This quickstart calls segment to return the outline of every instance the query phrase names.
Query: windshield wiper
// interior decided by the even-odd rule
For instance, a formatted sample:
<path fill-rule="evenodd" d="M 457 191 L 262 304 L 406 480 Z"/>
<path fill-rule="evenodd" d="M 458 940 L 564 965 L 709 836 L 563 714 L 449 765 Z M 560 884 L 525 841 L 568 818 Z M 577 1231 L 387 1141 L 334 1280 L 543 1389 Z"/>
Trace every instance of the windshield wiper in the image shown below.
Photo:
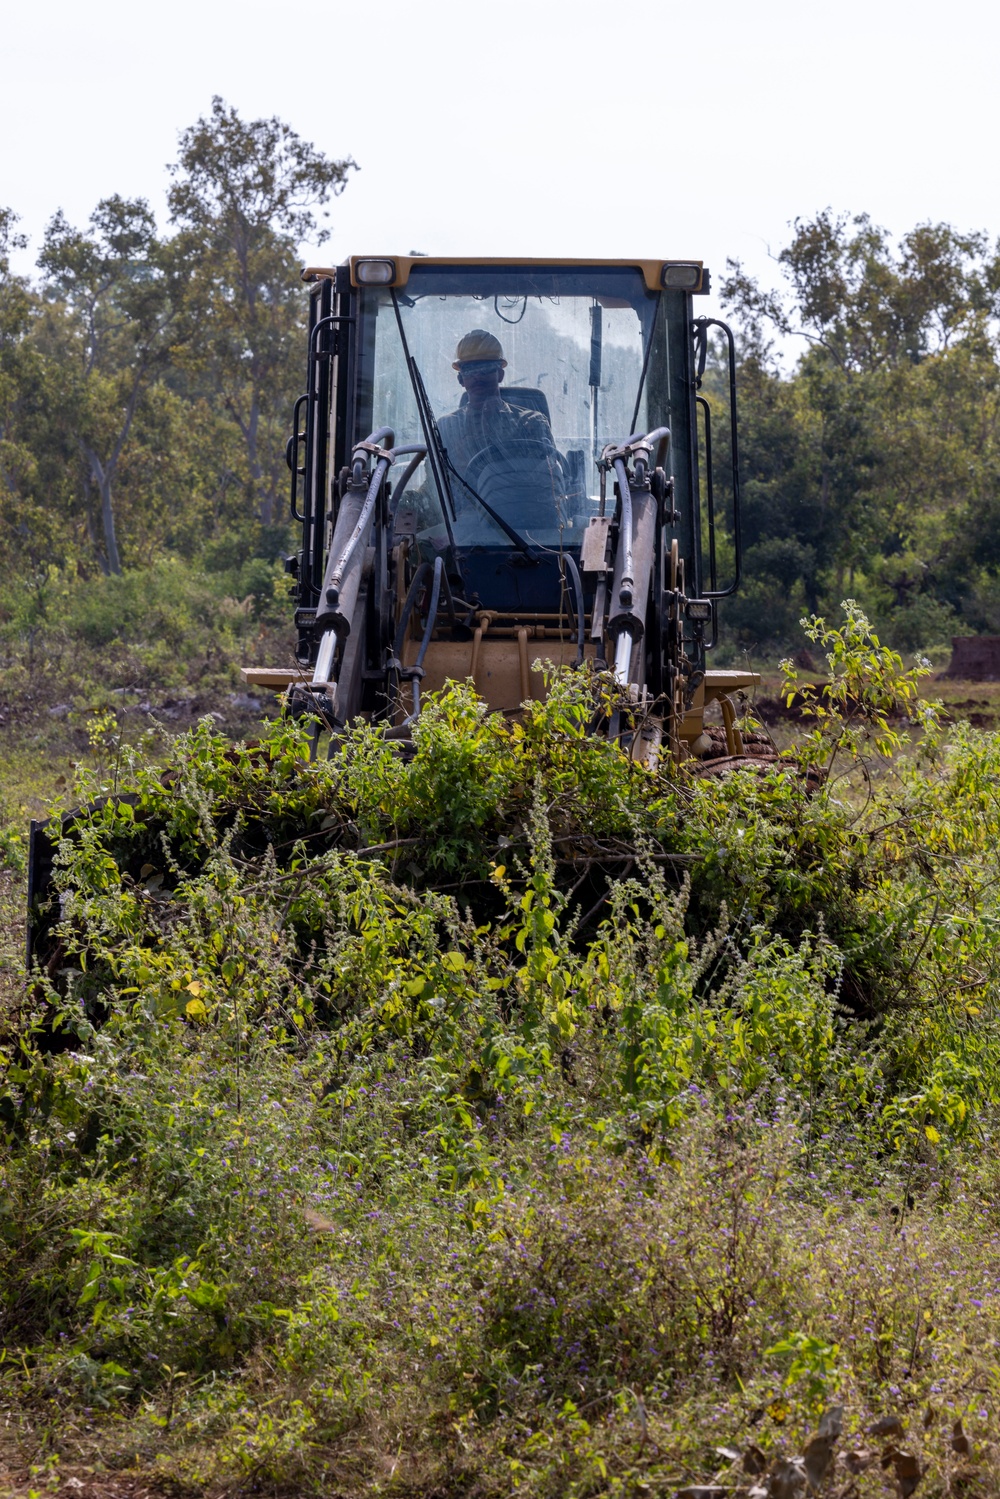
<path fill-rule="evenodd" d="M 440 434 L 419 368 L 408 347 L 395 291 L 392 290 L 392 299 L 405 360 L 419 411 L 426 441 L 432 453 L 432 462 L 439 489 L 446 500 L 445 519 L 451 545 L 455 551 L 455 538 L 447 511 L 449 505 L 453 516 L 458 518 L 450 478 L 452 473 L 518 549 L 533 563 L 537 563 L 539 559 L 526 541 L 462 476 L 451 461 Z"/>

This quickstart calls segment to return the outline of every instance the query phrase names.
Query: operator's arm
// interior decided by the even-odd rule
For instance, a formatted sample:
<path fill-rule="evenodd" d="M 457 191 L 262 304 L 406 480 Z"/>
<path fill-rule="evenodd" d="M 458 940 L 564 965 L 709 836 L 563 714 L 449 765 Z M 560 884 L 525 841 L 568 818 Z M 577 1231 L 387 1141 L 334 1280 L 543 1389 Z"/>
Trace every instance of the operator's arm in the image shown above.
<path fill-rule="evenodd" d="M 519 435 L 537 442 L 544 446 L 552 470 L 561 483 L 565 481 L 566 467 L 565 461 L 556 447 L 549 422 L 542 412 L 533 410 L 524 410 L 519 413 L 521 431 Z"/>
<path fill-rule="evenodd" d="M 530 439 L 543 443 L 553 454 L 557 453 L 549 422 L 542 412 L 531 409 L 519 409 L 517 414 L 521 431 L 519 435 L 526 439 Z"/>

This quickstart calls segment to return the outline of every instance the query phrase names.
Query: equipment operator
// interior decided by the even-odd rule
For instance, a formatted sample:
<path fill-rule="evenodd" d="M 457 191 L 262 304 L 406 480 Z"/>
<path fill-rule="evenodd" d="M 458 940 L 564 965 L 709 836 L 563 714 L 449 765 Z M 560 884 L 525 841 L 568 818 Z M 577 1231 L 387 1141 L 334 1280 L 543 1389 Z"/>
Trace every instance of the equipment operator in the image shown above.
<path fill-rule="evenodd" d="M 440 418 L 439 429 L 450 460 L 460 474 L 464 474 L 473 458 L 488 447 L 507 448 L 513 443 L 533 442 L 539 444 L 539 457 L 550 459 L 554 469 L 559 470 L 560 460 L 548 421 L 541 411 L 514 406 L 504 400 L 500 391 L 506 366 L 501 343 L 494 335 L 483 329 L 473 329 L 459 340 L 453 367 L 467 396 L 458 409 Z"/>

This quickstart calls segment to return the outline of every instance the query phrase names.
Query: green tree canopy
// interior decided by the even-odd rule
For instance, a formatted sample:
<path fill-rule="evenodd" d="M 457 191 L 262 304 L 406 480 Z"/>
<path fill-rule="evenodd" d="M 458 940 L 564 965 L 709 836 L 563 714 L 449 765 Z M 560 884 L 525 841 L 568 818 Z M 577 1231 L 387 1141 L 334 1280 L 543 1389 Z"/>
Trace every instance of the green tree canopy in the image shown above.
<path fill-rule="evenodd" d="M 59 304 L 63 316 L 49 327 L 56 329 L 54 354 L 62 368 L 60 412 L 82 456 L 99 495 L 104 548 L 102 563 L 110 573 L 121 573 L 121 560 L 114 513 L 113 487 L 143 393 L 168 362 L 176 304 L 167 250 L 158 237 L 154 218 L 145 199 L 127 200 L 116 195 L 100 202 L 90 217 L 90 233 L 72 227 L 60 210 L 49 223 L 39 259 L 48 299 Z"/>
<path fill-rule="evenodd" d="M 851 217 L 826 210 L 811 220 L 796 220 L 791 241 L 776 258 L 785 286 L 764 288 L 736 262 L 729 262 L 722 294 L 743 330 L 742 413 L 748 589 L 731 613 L 745 637 L 762 643 L 787 638 L 802 607 L 827 608 L 846 589 L 863 597 L 884 630 L 906 647 L 921 647 L 946 637 L 956 619 L 975 629 L 1000 625 L 1000 543 L 997 314 L 998 254 L 982 233 L 961 233 L 946 224 L 920 224 L 896 241 L 866 215 Z M 807 344 L 790 376 L 776 362 L 774 336 L 801 336 Z"/>
<path fill-rule="evenodd" d="M 182 133 L 178 161 L 171 167 L 170 212 L 180 231 L 177 248 L 185 266 L 187 284 L 182 358 L 191 376 L 220 401 L 242 435 L 246 470 L 244 481 L 263 525 L 272 526 L 279 514 L 285 427 L 298 373 L 302 324 L 302 299 L 298 292 L 297 246 L 304 238 L 326 239 L 316 214 L 343 189 L 355 164 L 350 158 L 332 162 L 277 118 L 244 121 L 216 95 L 210 114 Z"/>

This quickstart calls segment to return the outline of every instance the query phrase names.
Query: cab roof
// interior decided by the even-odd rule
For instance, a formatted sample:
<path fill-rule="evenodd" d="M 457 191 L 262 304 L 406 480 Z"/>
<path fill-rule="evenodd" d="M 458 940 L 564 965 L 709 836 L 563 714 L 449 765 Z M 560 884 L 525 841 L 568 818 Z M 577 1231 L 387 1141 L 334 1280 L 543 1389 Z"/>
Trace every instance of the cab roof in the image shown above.
<path fill-rule="evenodd" d="M 698 272 L 697 280 L 681 288 L 696 293 L 707 290 L 707 275 L 702 261 L 694 259 L 670 259 L 624 258 L 620 259 L 551 257 L 477 257 L 372 255 L 368 256 L 351 256 L 341 267 L 349 270 L 352 288 L 372 283 L 395 288 L 405 287 L 414 266 L 463 267 L 473 266 L 498 267 L 544 267 L 549 269 L 590 267 L 597 268 L 627 267 L 640 270 L 648 290 L 655 291 L 664 288 L 664 271 L 669 267 L 689 267 Z M 392 268 L 386 279 L 374 282 L 359 274 L 359 267 L 372 261 Z M 306 282 L 335 277 L 337 267 L 307 267 L 301 275 Z"/>

